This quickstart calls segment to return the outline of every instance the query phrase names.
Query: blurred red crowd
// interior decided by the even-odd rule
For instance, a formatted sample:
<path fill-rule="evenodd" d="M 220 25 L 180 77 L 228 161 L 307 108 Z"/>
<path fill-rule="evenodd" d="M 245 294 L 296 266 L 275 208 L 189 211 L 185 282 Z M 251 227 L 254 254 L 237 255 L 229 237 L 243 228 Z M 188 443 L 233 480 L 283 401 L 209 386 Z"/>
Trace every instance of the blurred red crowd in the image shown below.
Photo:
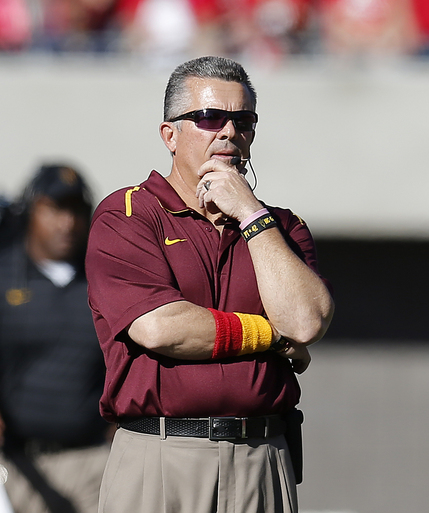
<path fill-rule="evenodd" d="M 154 63 L 205 54 L 224 55 L 239 59 L 250 59 L 268 64 L 282 62 L 288 55 L 311 53 L 356 53 L 429 54 L 429 0 L 0 0 L 0 50 L 4 52 L 19 52 L 33 50 L 68 52 L 90 51 L 101 52 L 139 52 Z"/>

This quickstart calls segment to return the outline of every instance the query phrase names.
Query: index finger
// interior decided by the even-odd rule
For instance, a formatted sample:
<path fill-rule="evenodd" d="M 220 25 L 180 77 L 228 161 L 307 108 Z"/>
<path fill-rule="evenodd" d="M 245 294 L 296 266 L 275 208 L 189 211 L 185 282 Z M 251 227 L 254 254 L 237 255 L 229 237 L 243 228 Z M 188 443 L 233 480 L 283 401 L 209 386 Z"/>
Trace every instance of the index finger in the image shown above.
<path fill-rule="evenodd" d="M 198 171 L 198 176 L 203 176 L 209 172 L 216 172 L 225 171 L 229 172 L 234 171 L 239 173 L 241 171 L 237 168 L 245 166 L 237 166 L 238 163 L 241 162 L 241 157 L 231 155 L 227 155 L 223 156 L 219 154 L 217 157 L 213 157 L 203 163 L 203 164 Z M 234 159 L 238 159 L 237 163 L 233 164 Z"/>

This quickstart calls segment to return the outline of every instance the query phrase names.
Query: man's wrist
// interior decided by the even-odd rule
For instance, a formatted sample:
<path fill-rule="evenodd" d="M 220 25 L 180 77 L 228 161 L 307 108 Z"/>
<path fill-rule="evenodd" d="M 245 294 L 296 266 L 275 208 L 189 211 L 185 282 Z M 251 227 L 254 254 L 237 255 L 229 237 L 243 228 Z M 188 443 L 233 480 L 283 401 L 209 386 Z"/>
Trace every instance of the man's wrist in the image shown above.
<path fill-rule="evenodd" d="M 272 351 L 278 352 L 287 350 L 289 347 L 289 343 L 288 339 L 287 339 L 281 335 L 271 344 L 269 350 Z"/>
<path fill-rule="evenodd" d="M 263 231 L 278 226 L 274 218 L 267 209 L 261 209 L 258 213 L 259 215 L 254 219 L 249 223 L 247 223 L 247 218 L 240 226 L 241 234 L 244 240 L 247 242 L 254 237 Z M 259 214 L 259 212 L 262 212 L 262 214 Z"/>
<path fill-rule="evenodd" d="M 269 214 L 269 212 L 266 208 L 262 208 L 247 217 L 241 222 L 239 226 L 241 231 L 242 230 L 248 226 L 249 224 L 253 222 L 261 216 L 264 215 Z"/>
<path fill-rule="evenodd" d="M 268 350 L 272 344 L 273 332 L 271 325 L 263 316 L 255 314 L 245 314 L 237 312 L 223 312 L 210 308 L 207 309 L 214 315 L 216 326 L 216 335 L 211 359 L 217 359 L 244 355 Z"/>

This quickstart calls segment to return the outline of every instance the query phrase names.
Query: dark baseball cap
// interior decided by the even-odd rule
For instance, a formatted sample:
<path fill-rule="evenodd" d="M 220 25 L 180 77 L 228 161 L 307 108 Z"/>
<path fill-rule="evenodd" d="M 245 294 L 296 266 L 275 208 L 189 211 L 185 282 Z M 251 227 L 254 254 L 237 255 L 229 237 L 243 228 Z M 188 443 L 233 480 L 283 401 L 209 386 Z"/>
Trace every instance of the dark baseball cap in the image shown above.
<path fill-rule="evenodd" d="M 41 167 L 32 182 L 33 196 L 42 195 L 47 196 L 55 200 L 61 200 L 67 198 L 81 199 L 84 203 L 88 202 L 88 198 L 89 190 L 82 176 L 72 167 L 60 165 L 46 165 Z"/>
<path fill-rule="evenodd" d="M 76 169 L 68 165 L 58 164 L 50 164 L 41 166 L 25 189 L 21 201 L 22 210 L 27 210 L 38 196 L 46 196 L 57 202 L 61 202 L 65 200 L 72 200 L 84 204 L 91 210 L 93 204 L 91 191 L 83 177 Z"/>

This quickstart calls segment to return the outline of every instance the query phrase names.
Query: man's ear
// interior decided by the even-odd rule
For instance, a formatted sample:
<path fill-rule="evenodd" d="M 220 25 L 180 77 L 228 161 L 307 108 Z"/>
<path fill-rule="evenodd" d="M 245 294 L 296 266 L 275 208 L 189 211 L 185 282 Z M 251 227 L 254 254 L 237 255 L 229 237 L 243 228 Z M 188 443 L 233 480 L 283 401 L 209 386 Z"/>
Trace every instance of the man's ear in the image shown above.
<path fill-rule="evenodd" d="M 160 134 L 163 141 L 166 146 L 173 155 L 176 151 L 176 147 L 177 127 L 172 123 L 167 121 L 163 121 L 160 126 Z"/>

